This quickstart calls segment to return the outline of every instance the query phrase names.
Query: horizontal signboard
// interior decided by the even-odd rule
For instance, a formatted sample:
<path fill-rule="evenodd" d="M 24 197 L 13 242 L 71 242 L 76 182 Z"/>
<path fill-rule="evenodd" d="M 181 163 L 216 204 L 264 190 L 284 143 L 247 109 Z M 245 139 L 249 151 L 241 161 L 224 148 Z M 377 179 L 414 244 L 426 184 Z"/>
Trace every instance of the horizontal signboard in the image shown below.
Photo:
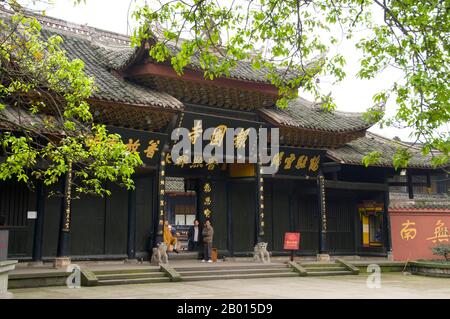
<path fill-rule="evenodd" d="M 151 165 L 157 165 L 160 158 L 161 153 L 162 149 L 168 138 L 167 134 L 151 132 L 108 126 L 107 128 L 109 133 L 119 134 L 122 138 L 123 143 L 126 144 L 129 150 L 138 152 L 144 164 Z"/>

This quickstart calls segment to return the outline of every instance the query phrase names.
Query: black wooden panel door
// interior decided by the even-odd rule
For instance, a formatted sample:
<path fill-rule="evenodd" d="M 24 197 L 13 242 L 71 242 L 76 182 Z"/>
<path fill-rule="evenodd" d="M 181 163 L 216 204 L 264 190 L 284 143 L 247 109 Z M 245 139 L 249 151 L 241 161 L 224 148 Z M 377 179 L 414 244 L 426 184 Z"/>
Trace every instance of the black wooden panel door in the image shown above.
<path fill-rule="evenodd" d="M 12 180 L 8 181 L 0 181 L 0 216 L 5 224 L 4 228 L 9 229 L 9 237 L 8 254 L 9 258 L 16 258 L 29 257 L 31 254 L 34 222 L 27 220 L 27 210 L 34 209 L 35 195 L 29 191 L 25 183 L 19 183 Z"/>
<path fill-rule="evenodd" d="M 291 231 L 290 218 L 290 187 L 289 182 L 278 180 L 274 180 L 272 186 L 272 201 L 271 205 L 272 215 L 272 233 L 273 251 L 283 251 L 284 243 L 284 233 Z"/>
<path fill-rule="evenodd" d="M 109 187 L 111 191 L 111 195 L 106 198 L 105 243 L 105 255 L 122 255 L 127 253 L 127 240 L 128 218 L 128 192 L 126 189 L 112 183 Z"/>
<path fill-rule="evenodd" d="M 151 238 L 153 235 L 154 224 L 153 223 L 153 212 L 155 208 L 154 203 L 154 175 L 142 175 L 135 178 L 136 194 L 136 253 L 142 252 L 147 253 L 149 250 L 151 243 Z"/>
<path fill-rule="evenodd" d="M 226 187 L 226 183 L 223 179 L 210 182 L 213 190 L 212 195 L 212 213 L 211 220 L 214 230 L 213 247 L 218 249 L 223 250 L 227 249 L 227 204 L 226 200 L 227 198 L 226 194 L 227 190 Z"/>
<path fill-rule="evenodd" d="M 44 222 L 43 243 L 43 257 L 55 257 L 56 255 L 58 242 L 59 228 L 60 219 L 61 201 L 61 197 L 55 196 L 49 196 L 51 197 L 46 197 L 45 204 Z M 62 187 L 61 183 L 56 184 L 48 187 L 48 193 L 54 192 L 61 191 Z"/>
<path fill-rule="evenodd" d="M 327 199 L 327 217 L 328 223 L 327 244 L 330 253 L 352 254 L 355 253 L 355 230 L 354 223 L 356 211 L 356 202 L 350 197 L 332 197 Z"/>
<path fill-rule="evenodd" d="M 70 240 L 71 254 L 74 256 L 92 256 L 104 254 L 104 250 L 105 208 L 106 199 L 97 196 L 83 195 L 78 199 L 72 200 L 71 236 Z"/>
<path fill-rule="evenodd" d="M 295 194 L 295 201 L 296 205 L 294 205 L 295 209 L 294 220 L 295 225 L 294 230 L 301 233 L 300 249 L 299 254 L 315 254 L 318 252 L 319 232 L 319 210 L 317 196 L 313 195 L 300 195 L 301 189 Z"/>
<path fill-rule="evenodd" d="M 232 215 L 232 227 L 233 249 L 235 253 L 240 252 L 248 252 L 253 251 L 255 236 L 255 183 L 251 182 L 246 182 L 235 180 L 237 181 L 230 181 L 228 189 L 230 193 L 230 207 Z"/>

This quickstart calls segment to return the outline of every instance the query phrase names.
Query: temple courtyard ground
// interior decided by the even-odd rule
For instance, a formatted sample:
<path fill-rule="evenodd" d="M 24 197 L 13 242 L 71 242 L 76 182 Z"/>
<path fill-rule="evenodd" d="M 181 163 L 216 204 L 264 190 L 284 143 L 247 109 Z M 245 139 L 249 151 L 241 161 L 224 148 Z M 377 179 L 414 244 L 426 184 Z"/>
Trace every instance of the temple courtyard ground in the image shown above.
<path fill-rule="evenodd" d="M 136 299 L 147 298 L 180 298 L 184 299 L 199 298 L 236 298 L 240 299 L 253 298 L 297 298 L 301 299 L 314 298 L 401 298 L 450 298 L 450 278 L 435 278 L 396 273 L 381 273 L 381 288 L 369 288 L 367 284 L 368 274 L 361 274 L 357 276 L 311 277 L 285 278 L 272 278 L 237 280 L 225 280 L 189 282 L 144 284 L 94 287 L 84 287 L 71 289 L 64 287 L 56 287 L 17 289 L 9 290 L 14 294 L 14 298 L 64 299 L 69 298 L 87 298 L 91 299 L 116 298 Z M 370 281 L 370 286 L 374 287 L 374 282 Z"/>

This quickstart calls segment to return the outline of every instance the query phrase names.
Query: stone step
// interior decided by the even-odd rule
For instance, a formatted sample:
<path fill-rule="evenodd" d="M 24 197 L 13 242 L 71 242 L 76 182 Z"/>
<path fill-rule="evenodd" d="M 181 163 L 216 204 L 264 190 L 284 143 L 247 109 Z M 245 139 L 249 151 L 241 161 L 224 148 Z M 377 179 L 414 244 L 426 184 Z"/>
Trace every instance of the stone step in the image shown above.
<path fill-rule="evenodd" d="M 228 269 L 210 270 L 206 270 L 184 271 L 178 271 L 182 277 L 189 276 L 194 276 L 213 275 L 218 276 L 230 274 L 242 274 L 265 273 L 283 273 L 290 272 L 290 270 L 286 268 L 269 268 L 249 269 L 245 269 Z"/>
<path fill-rule="evenodd" d="M 46 271 L 48 272 L 42 271 L 44 272 L 28 273 L 9 273 L 9 277 L 8 275 L 9 280 L 21 279 L 40 278 L 44 278 L 63 277 L 67 277 L 70 273 L 63 271 Z"/>
<path fill-rule="evenodd" d="M 101 280 L 98 281 L 98 286 L 114 285 L 135 284 L 153 283 L 170 282 L 170 278 L 168 277 L 159 277 L 155 278 L 141 278 L 121 279 Z"/>
<path fill-rule="evenodd" d="M 187 276 L 182 276 L 182 281 L 201 281 L 214 280 L 237 279 L 242 279 L 265 278 L 269 278 L 292 277 L 298 277 L 298 273 L 287 271 L 280 273 L 258 273 L 236 274 L 227 274 L 216 276 L 217 275 Z"/>
<path fill-rule="evenodd" d="M 354 274 L 350 271 L 307 271 L 307 276 L 331 276 L 348 275 L 352 275 Z"/>
<path fill-rule="evenodd" d="M 194 260 L 199 259 L 199 253 L 193 252 L 181 252 L 177 254 L 178 253 L 172 252 L 167 252 L 169 260 Z"/>
<path fill-rule="evenodd" d="M 306 271 L 346 271 L 347 269 L 346 267 L 340 266 L 336 266 L 322 267 L 318 267 L 304 266 L 302 267 L 306 269 Z"/>
<path fill-rule="evenodd" d="M 323 263 L 315 262 L 301 262 L 299 263 L 302 267 L 306 268 L 307 267 L 325 267 L 336 266 L 340 266 L 340 264 L 332 262 Z"/>
<path fill-rule="evenodd" d="M 118 273 L 108 274 L 96 275 L 99 281 L 100 280 L 104 280 L 123 279 L 144 278 L 156 278 L 163 277 L 166 275 L 162 272 L 144 272 L 142 273 Z"/>
<path fill-rule="evenodd" d="M 142 267 L 143 268 L 123 269 L 119 269 L 99 270 L 92 270 L 93 273 L 98 276 L 98 275 L 119 274 L 123 274 L 144 273 L 159 273 L 161 268 L 157 267 L 150 267 L 146 268 Z"/>
<path fill-rule="evenodd" d="M 200 265 L 196 266 L 178 266 L 172 267 L 178 272 L 202 270 L 210 271 L 211 270 L 217 270 L 248 269 L 248 270 L 255 269 L 262 269 L 260 268 L 268 269 L 272 269 L 274 268 L 279 269 L 283 269 L 285 270 L 290 268 L 284 264 L 266 264 L 244 265 L 230 265 L 226 266 L 220 265 L 213 265 L 209 266 L 205 263 L 201 263 Z"/>

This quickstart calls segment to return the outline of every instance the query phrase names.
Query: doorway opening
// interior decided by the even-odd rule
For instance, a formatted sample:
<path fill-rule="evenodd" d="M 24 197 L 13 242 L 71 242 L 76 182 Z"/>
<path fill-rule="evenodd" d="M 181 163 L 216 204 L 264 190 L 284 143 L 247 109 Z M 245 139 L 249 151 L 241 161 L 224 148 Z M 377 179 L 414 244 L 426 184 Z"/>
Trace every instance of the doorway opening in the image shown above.
<path fill-rule="evenodd" d="M 181 253 L 186 252 L 193 251 L 189 241 L 189 235 L 193 229 L 194 224 L 197 214 L 197 194 L 194 187 L 189 187 L 189 182 L 182 177 L 166 177 L 166 189 L 165 193 L 166 205 L 166 215 L 172 235 L 176 240 L 174 247 L 169 247 L 169 251 L 175 249 Z"/>

